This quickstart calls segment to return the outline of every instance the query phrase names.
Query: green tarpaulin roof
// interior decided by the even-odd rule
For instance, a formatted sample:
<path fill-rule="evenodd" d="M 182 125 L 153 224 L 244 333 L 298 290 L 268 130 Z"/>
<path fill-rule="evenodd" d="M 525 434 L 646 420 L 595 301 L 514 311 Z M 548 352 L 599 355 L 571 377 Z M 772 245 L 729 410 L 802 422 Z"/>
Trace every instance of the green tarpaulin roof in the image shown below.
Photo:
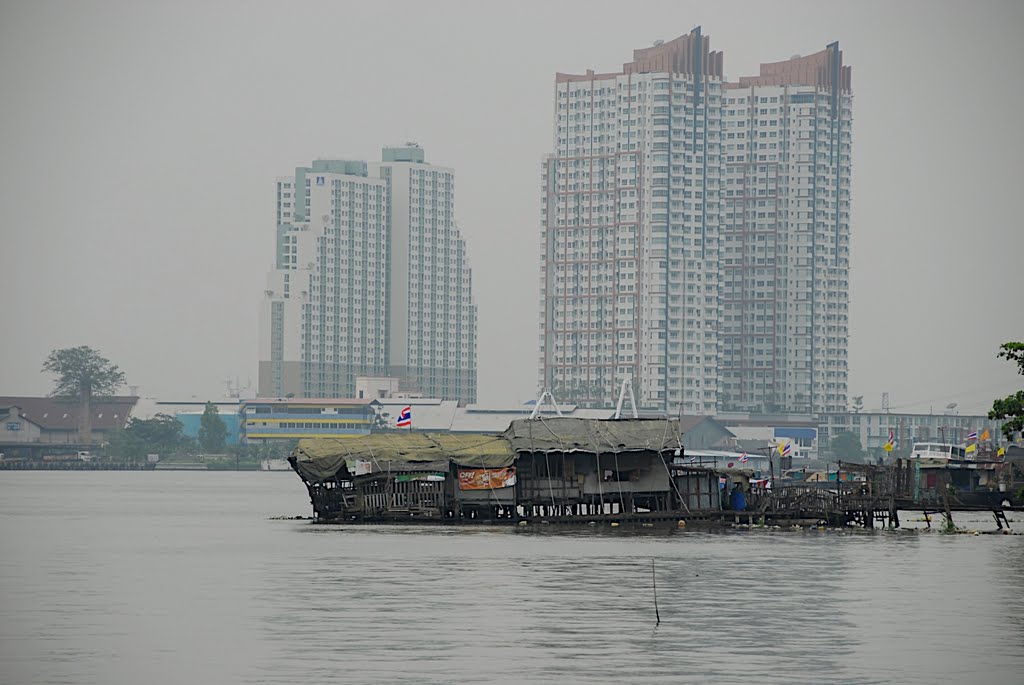
<path fill-rule="evenodd" d="M 366 460 L 381 465 L 389 461 L 399 470 L 408 470 L 417 463 L 431 464 L 451 462 L 461 466 L 484 468 L 499 468 L 511 465 L 515 457 L 508 442 L 500 436 L 399 432 L 393 432 L 318 439 L 302 439 L 292 455 L 296 458 L 296 467 L 307 480 L 317 481 L 334 476 L 347 461 Z M 387 470 L 387 466 L 381 466 L 379 470 Z"/>

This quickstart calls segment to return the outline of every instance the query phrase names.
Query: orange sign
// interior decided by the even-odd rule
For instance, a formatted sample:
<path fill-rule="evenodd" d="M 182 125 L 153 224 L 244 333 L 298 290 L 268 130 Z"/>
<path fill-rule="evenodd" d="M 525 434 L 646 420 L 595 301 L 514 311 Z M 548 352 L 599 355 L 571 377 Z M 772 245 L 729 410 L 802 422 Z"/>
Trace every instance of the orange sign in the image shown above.
<path fill-rule="evenodd" d="M 458 473 L 459 486 L 460 490 L 477 490 L 496 489 L 514 486 L 516 482 L 515 466 L 506 468 L 486 469 L 460 469 Z"/>

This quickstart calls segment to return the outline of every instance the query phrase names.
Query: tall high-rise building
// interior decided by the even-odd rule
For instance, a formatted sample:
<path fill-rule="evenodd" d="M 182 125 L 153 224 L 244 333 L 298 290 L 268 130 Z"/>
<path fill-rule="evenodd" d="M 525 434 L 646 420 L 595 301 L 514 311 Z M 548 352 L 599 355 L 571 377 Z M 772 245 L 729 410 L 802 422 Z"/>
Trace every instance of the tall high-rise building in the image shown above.
<path fill-rule="evenodd" d="M 644 408 L 708 415 L 722 409 L 825 411 L 846 398 L 850 74 L 835 44 L 817 55 L 762 66 L 761 75 L 729 84 L 723 75 L 723 57 L 698 28 L 686 35 L 639 50 L 617 73 L 556 74 L 553 153 L 545 158 L 542 175 L 540 383 L 562 401 L 601 406 L 614 401 L 620 381 L 630 379 Z"/>
<path fill-rule="evenodd" d="M 728 84 L 723 95 L 723 191 L 721 195 L 722 276 L 721 371 L 719 378 L 719 409 L 749 412 L 829 413 L 846 411 L 848 333 L 852 95 L 850 67 L 844 67 L 837 42 L 819 53 L 761 66 L 759 77 L 741 77 L 738 83 Z"/>
<path fill-rule="evenodd" d="M 357 376 L 396 376 L 406 389 L 436 398 L 476 401 L 476 306 L 472 299 L 471 276 L 464 242 L 454 221 L 454 171 L 426 163 L 423 149 L 410 145 L 384 149 L 382 163 L 320 159 L 277 181 L 277 261 L 269 277 L 261 314 L 259 394 L 265 397 L 352 397 Z"/>
<path fill-rule="evenodd" d="M 716 412 L 718 385 L 719 236 L 722 55 L 709 50 L 709 40 L 698 31 L 633 53 L 635 58 L 616 73 L 556 74 L 553 152 L 544 163 L 541 289 L 541 381 L 561 401 L 607 406 L 621 380 L 630 378 L 642 406 L 703 415 Z"/>
<path fill-rule="evenodd" d="M 389 227 L 388 352 L 389 374 L 404 380 L 428 397 L 476 402 L 477 385 L 477 309 L 472 297 L 472 277 L 465 244 L 454 218 L 455 177 L 453 169 L 424 163 L 424 150 L 417 146 L 383 149 L 383 163 L 372 165 L 375 173 L 387 184 L 389 198 L 387 222 Z"/>

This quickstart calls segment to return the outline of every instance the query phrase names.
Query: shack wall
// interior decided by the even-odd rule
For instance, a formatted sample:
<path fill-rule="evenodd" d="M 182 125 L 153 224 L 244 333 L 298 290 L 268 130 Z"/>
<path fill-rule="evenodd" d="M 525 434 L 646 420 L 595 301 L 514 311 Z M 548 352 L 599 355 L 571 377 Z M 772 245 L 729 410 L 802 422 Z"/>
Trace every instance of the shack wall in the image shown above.
<path fill-rule="evenodd" d="M 668 493 L 671 489 L 668 473 L 659 454 L 650 452 L 592 455 L 588 454 L 577 459 L 576 471 L 583 476 L 582 491 L 585 496 L 612 492 L 635 493 Z"/>
<path fill-rule="evenodd" d="M 550 453 L 520 453 L 517 463 L 517 484 L 516 489 L 519 502 L 533 502 L 571 504 L 579 500 L 583 496 L 580 488 L 581 476 L 578 470 L 582 457 L 576 453 L 548 452 Z"/>
<path fill-rule="evenodd" d="M 709 511 L 722 509 L 722 496 L 718 476 L 712 473 L 686 473 L 675 478 L 675 483 L 678 495 L 690 511 Z"/>
<path fill-rule="evenodd" d="M 460 490 L 456 482 L 455 487 L 455 498 L 462 502 L 478 504 L 490 503 L 508 506 L 514 505 L 516 501 L 516 487 L 511 487 L 482 490 Z"/>

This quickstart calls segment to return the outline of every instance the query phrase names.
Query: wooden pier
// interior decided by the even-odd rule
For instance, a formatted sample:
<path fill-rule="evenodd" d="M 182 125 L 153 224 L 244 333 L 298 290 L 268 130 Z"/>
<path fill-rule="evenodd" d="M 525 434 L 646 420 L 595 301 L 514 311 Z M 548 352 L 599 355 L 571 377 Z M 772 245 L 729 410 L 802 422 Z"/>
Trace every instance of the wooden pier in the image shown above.
<path fill-rule="evenodd" d="M 0 471 L 131 471 L 152 470 L 154 465 L 143 462 L 82 461 L 81 460 L 51 461 L 47 462 L 27 459 L 22 460 L 0 459 Z"/>

